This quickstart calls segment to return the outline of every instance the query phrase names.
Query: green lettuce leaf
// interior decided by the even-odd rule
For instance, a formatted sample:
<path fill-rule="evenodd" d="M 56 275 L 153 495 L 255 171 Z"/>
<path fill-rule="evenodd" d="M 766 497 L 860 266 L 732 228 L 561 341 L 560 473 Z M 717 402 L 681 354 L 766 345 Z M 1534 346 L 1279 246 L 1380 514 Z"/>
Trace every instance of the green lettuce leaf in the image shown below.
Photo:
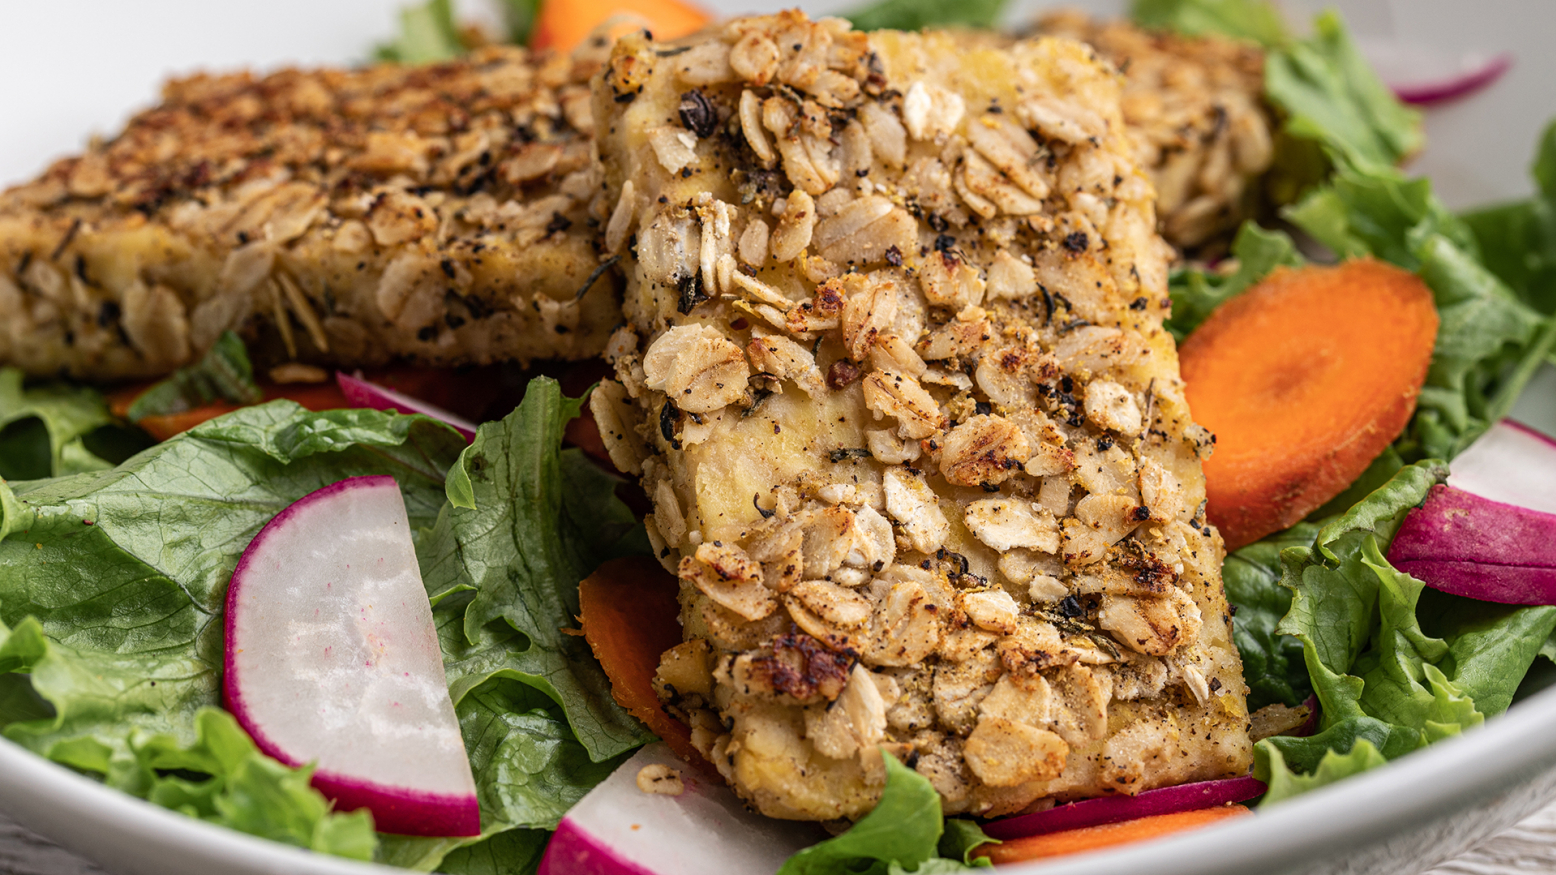
<path fill-rule="evenodd" d="M 1337 14 L 1329 10 L 1315 17 L 1312 37 L 1285 44 L 1266 56 L 1265 85 L 1267 98 L 1284 113 L 1283 132 L 1287 135 L 1320 143 L 1354 165 L 1366 167 L 1392 167 L 1419 150 L 1423 142 L 1420 113 L 1402 104 L 1378 77 L 1358 51 Z"/>
<path fill-rule="evenodd" d="M 1362 165 L 1341 161 L 1328 183 L 1282 211 L 1283 215 L 1342 258 L 1371 255 L 1410 270 L 1417 270 L 1421 262 L 1419 247 L 1429 236 L 1440 235 L 1472 257 L 1479 255 L 1471 230 L 1436 198 L 1429 180 L 1423 178 L 1411 179 L 1393 168 Z"/>
<path fill-rule="evenodd" d="M 190 410 L 220 400 L 241 404 L 256 404 L 264 397 L 253 379 L 252 366 L 243 342 L 234 332 L 223 333 L 199 362 L 180 369 L 139 396 L 128 409 L 127 416 L 134 423 L 148 416 L 173 414 Z"/>
<path fill-rule="evenodd" d="M 610 697 L 608 681 L 583 638 L 565 633 L 578 613 L 577 585 L 636 524 L 630 512 L 602 486 L 614 487 L 615 479 L 592 467 L 577 450 L 559 452 L 563 426 L 581 410 L 581 400 L 564 398 L 556 381 L 539 377 L 531 383 L 519 408 L 500 422 L 483 425 L 448 477 L 450 505 L 417 550 L 430 597 L 437 603 L 459 592 L 474 592 L 463 613 L 464 645 L 455 648 L 460 676 L 450 678 L 455 695 L 494 676 L 511 677 L 542 691 L 561 707 L 575 733 L 596 763 L 615 757 L 653 738 Z M 569 488 L 563 472 L 582 488 Z M 493 648 L 496 638 L 514 645 Z"/>
<path fill-rule="evenodd" d="M 1444 464 L 1430 460 L 1407 466 L 1347 512 L 1320 525 L 1311 546 L 1292 546 L 1282 550 L 1283 584 L 1293 592 L 1292 608 L 1276 629 L 1302 642 L 1304 661 L 1322 710 L 1320 733 L 1308 738 L 1271 738 L 1259 743 L 1261 769 L 1268 775 L 1309 772 L 1315 781 L 1283 781 L 1280 799 L 1454 735 L 1506 710 L 1516 687 L 1556 626 L 1556 606 L 1516 607 L 1483 603 L 1426 590 L 1421 582 L 1393 568 L 1383 556 L 1405 514 L 1425 500 L 1429 488 L 1447 478 Z M 1371 745 L 1372 753 L 1355 752 L 1362 740 Z M 1328 777 L 1314 772 L 1330 761 Z M 1350 754 L 1346 758 L 1327 759 L 1332 754 Z"/>
<path fill-rule="evenodd" d="M 1301 774 L 1293 771 L 1287 766 L 1280 747 L 1262 742 L 1255 747 L 1255 763 L 1254 776 L 1269 786 L 1260 804 L 1271 804 L 1332 783 L 1383 764 L 1387 761 L 1369 739 L 1359 738 L 1344 755 L 1332 749 L 1325 751 L 1322 758 L 1309 774 Z"/>
<path fill-rule="evenodd" d="M 1552 122 L 1543 133 L 1530 171 L 1538 189 L 1534 196 L 1524 200 L 1495 205 L 1467 213 L 1462 218 L 1480 248 L 1485 266 L 1525 302 L 1546 315 L 1556 313 L 1556 122 Z"/>
<path fill-rule="evenodd" d="M 429 0 L 425 3 L 401 7 L 399 15 L 399 29 L 394 39 L 377 47 L 374 54 L 378 60 L 411 65 L 434 63 L 453 59 L 464 53 L 466 48 L 460 37 L 459 28 L 454 16 L 452 0 Z"/>
<path fill-rule="evenodd" d="M 1229 603 L 1234 606 L 1233 625 L 1234 640 L 1242 657 L 1244 678 L 1249 687 L 1248 706 L 1251 711 L 1277 702 L 1293 706 L 1305 701 L 1312 693 L 1301 642 L 1297 638 L 1275 631 L 1291 608 L 1292 591 L 1282 586 L 1281 551 L 1289 546 L 1311 546 L 1318 530 L 1315 524 L 1301 523 L 1296 526 L 1239 549 L 1228 556 L 1223 566 L 1223 579 Z"/>
<path fill-rule="evenodd" d="M 1179 342 L 1194 330 L 1221 304 L 1246 290 L 1277 268 L 1283 266 L 1297 267 L 1305 263 L 1289 236 L 1279 231 L 1267 231 L 1250 220 L 1241 227 L 1232 245 L 1231 254 L 1235 268 L 1229 273 L 1216 273 L 1196 267 L 1174 272 L 1169 285 L 1172 304 L 1172 314 L 1166 325 Z"/>
<path fill-rule="evenodd" d="M 220 703 L 219 673 L 223 654 L 221 615 L 227 580 L 249 541 L 276 513 L 307 493 L 350 476 L 388 473 L 398 479 L 412 524 L 431 527 L 444 503 L 443 476 L 464 445 L 455 432 L 432 420 L 363 410 L 310 412 L 287 401 L 238 410 L 146 451 L 115 469 L 0 486 L 0 622 L 12 630 L 0 644 L 0 672 L 27 672 L 25 696 L 17 675 L 9 674 L 0 719 L 6 737 L 52 760 L 100 776 L 109 785 L 240 829 L 332 852 L 360 856 L 372 850 L 358 819 L 326 820 L 327 806 L 307 789 L 307 776 L 246 752 L 212 708 Z M 199 779 L 163 775 L 170 770 L 200 774 Z"/>
<path fill-rule="evenodd" d="M 455 850 L 445 857 L 437 871 L 451 875 L 532 875 L 537 869 L 550 838 L 550 831 L 516 829 L 501 833 Z"/>
<path fill-rule="evenodd" d="M 976 822 L 961 818 L 952 818 L 945 821 L 945 831 L 938 844 L 938 850 L 941 857 L 971 866 L 985 867 L 993 865 L 983 858 L 975 859 L 972 855 L 977 848 L 985 844 L 998 844 L 1002 842 L 987 835 Z"/>
<path fill-rule="evenodd" d="M 243 832 L 324 853 L 370 861 L 377 843 L 371 814 L 364 810 L 345 814 L 332 814 L 329 801 L 310 786 L 312 768 L 292 769 L 262 754 L 230 714 L 208 706 L 195 714 L 196 741 L 185 747 L 166 736 L 156 736 L 135 750 L 151 787 L 146 797 L 159 805 Z M 197 781 L 184 776 L 191 772 L 210 776 Z"/>
<path fill-rule="evenodd" d="M 1135 0 L 1129 15 L 1138 24 L 1147 28 L 1172 31 L 1191 36 L 1220 35 L 1249 40 L 1267 46 L 1279 46 L 1289 41 L 1290 35 L 1279 9 L 1267 0 Z"/>
<path fill-rule="evenodd" d="M 1006 7 L 1008 0 L 969 0 L 957 3 L 946 3 L 939 0 L 881 0 L 876 3 L 842 13 L 842 17 L 851 21 L 856 29 L 864 31 L 885 29 L 913 31 L 931 27 L 960 26 L 975 28 L 992 28 L 998 25 Z"/>
<path fill-rule="evenodd" d="M 986 860 L 972 867 L 964 861 L 973 848 L 990 840 L 969 823 L 956 822 L 947 848 L 960 859 L 939 856 L 944 826 L 939 795 L 928 780 L 883 751 L 888 779 L 879 802 L 873 810 L 840 835 L 794 854 L 780 869 L 778 875 L 894 875 L 905 872 L 926 874 L 964 872 L 989 865 Z"/>
<path fill-rule="evenodd" d="M 25 387 L 23 373 L 17 368 L 0 368 L 0 479 L 30 480 L 109 468 L 112 463 L 98 454 L 104 449 L 92 439 L 111 427 L 112 419 L 103 398 L 94 390 L 57 383 Z"/>

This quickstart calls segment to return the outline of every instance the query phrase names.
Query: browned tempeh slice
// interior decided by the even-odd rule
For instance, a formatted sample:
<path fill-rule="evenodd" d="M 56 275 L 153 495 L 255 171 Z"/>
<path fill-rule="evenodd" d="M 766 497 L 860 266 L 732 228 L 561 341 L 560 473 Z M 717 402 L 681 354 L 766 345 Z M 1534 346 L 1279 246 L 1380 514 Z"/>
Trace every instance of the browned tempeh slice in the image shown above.
<path fill-rule="evenodd" d="M 1081 44 L 1055 38 L 979 47 L 947 34 L 853 33 L 845 22 L 785 14 L 734 21 L 681 43 L 657 44 L 640 35 L 619 42 L 594 94 L 610 204 L 606 246 L 624 259 L 627 324 L 607 346 L 619 381 L 603 384 L 591 403 L 616 463 L 640 475 L 655 507 L 648 528 L 664 563 L 680 575 L 685 639 L 660 665 L 661 694 L 693 724 L 695 740 L 744 797 L 770 816 L 820 820 L 860 816 L 879 798 L 882 746 L 929 777 L 951 811 L 998 815 L 1067 799 L 1240 774 L 1250 766 L 1245 690 L 1220 578 L 1221 540 L 1204 522 L 1201 459 L 1212 438 L 1190 419 L 1165 318 L 1167 247 L 1154 231 L 1153 190 L 1122 127 L 1119 76 Z"/>
<path fill-rule="evenodd" d="M 1072 9 L 1046 15 L 1039 24 L 1041 32 L 1072 37 L 1089 43 L 1124 72 L 1123 118 L 1138 142 L 1138 160 L 1156 185 L 1162 233 L 1175 246 L 1192 249 L 1234 229 L 1269 197 L 1261 181 L 1274 159 L 1274 117 L 1264 98 L 1264 53 L 1258 46 L 1213 35 L 1190 37 L 1172 33 L 1145 31 L 1125 19 L 1098 21 Z"/>
<path fill-rule="evenodd" d="M 455 62 L 424 67 L 395 66 L 195 77 L 169 83 L 159 105 L 137 115 L 119 135 L 53 165 L 38 180 L 0 194 L 0 364 L 17 364 L 34 374 L 116 379 L 157 376 L 198 356 L 225 329 L 246 329 L 262 359 L 354 366 L 401 358 L 437 365 L 597 355 L 621 315 L 613 277 L 603 277 L 578 299 L 599 263 L 588 206 L 599 190 L 599 171 L 593 162 L 588 81 L 600 58 L 531 56 L 521 49 L 491 48 Z"/>

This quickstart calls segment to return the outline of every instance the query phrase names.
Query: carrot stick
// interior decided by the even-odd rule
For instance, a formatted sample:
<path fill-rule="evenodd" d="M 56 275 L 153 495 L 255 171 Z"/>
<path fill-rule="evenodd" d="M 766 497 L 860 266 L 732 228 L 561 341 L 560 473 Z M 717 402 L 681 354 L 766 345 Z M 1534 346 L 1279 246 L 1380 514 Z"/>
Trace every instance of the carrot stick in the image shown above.
<path fill-rule="evenodd" d="M 1250 810 L 1241 804 L 1142 817 L 1121 822 L 1081 828 L 1010 840 L 998 845 L 985 845 L 974 851 L 974 855 L 988 858 L 995 865 L 1078 853 L 1157 838 L 1167 834 L 1199 828 L 1230 818 L 1250 814 Z"/>
<path fill-rule="evenodd" d="M 1319 266 L 1278 270 L 1252 289 L 1220 306 L 1180 348 L 1182 373 L 1193 418 L 1216 435 L 1215 451 L 1204 465 L 1210 521 L 1219 528 L 1231 550 L 1294 524 L 1350 485 L 1407 425 L 1431 361 L 1439 321 L 1430 290 L 1415 274 L 1368 258 L 1331 267 Z"/>
<path fill-rule="evenodd" d="M 648 28 L 657 39 L 672 39 L 696 32 L 714 19 L 710 13 L 684 0 L 546 0 L 542 2 L 530 41 L 531 47 L 537 50 L 550 48 L 562 52 L 569 52 L 591 37 L 599 26 L 617 18 L 621 25 L 609 29 L 600 35 L 610 41 L 637 28 Z"/>
<path fill-rule="evenodd" d="M 681 757 L 696 764 L 703 760 L 691 742 L 690 729 L 665 711 L 652 686 L 662 653 L 681 643 L 677 579 L 650 557 L 630 557 L 608 561 L 580 584 L 580 617 L 585 638 L 610 679 L 614 700 L 643 722 Z"/>

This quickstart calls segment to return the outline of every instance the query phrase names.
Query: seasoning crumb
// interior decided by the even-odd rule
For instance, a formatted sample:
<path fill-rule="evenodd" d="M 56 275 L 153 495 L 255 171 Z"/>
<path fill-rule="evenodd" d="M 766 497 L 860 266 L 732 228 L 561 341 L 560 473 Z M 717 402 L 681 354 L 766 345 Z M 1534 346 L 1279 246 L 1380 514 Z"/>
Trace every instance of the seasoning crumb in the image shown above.
<path fill-rule="evenodd" d="M 645 793 L 678 796 L 684 792 L 685 787 L 678 770 L 659 764 L 653 764 L 643 767 L 637 774 L 636 782 L 640 790 Z"/>

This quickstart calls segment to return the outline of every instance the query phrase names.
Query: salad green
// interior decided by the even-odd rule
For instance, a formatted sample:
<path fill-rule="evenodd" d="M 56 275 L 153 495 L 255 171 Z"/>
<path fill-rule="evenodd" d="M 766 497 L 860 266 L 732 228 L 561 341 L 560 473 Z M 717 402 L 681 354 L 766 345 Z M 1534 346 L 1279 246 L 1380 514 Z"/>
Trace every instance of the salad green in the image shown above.
<path fill-rule="evenodd" d="M 1427 488 L 1446 477 L 1446 463 L 1508 412 L 1556 337 L 1556 321 L 1539 308 L 1538 254 L 1521 263 L 1495 235 L 1511 224 L 1528 232 L 1529 253 L 1540 253 L 1532 231 L 1556 184 L 1556 135 L 1548 128 L 1534 166 L 1541 193 L 1528 201 L 1457 217 L 1436 198 L 1428 179 L 1411 179 L 1392 165 L 1416 146 L 1401 133 L 1413 125 L 1413 115 L 1384 108 L 1393 101 L 1372 76 L 1341 76 L 1352 97 L 1315 101 L 1329 113 L 1303 115 L 1301 91 L 1282 78 L 1294 68 L 1308 69 L 1310 85 L 1327 81 L 1312 58 L 1325 45 L 1341 73 L 1361 61 L 1335 20 L 1320 18 L 1310 52 L 1271 53 L 1267 82 L 1271 102 L 1288 112 L 1286 131 L 1310 137 L 1326 154 L 1331 174 L 1281 211 L 1283 219 L 1338 258 L 1373 257 L 1416 272 L 1431 288 L 1441 321 L 1432 362 L 1409 426 L 1351 487 L 1301 524 L 1232 553 L 1223 570 L 1229 599 L 1237 608 L 1233 633 L 1243 657 L 1252 708 L 1275 702 L 1295 705 L 1313 691 L 1321 707 L 1320 731 L 1309 738 L 1268 738 L 1256 746 L 1256 775 L 1270 784 L 1265 805 L 1332 782 L 1471 727 L 1507 709 L 1514 691 L 1556 626 L 1556 607 L 1513 608 L 1454 597 L 1430 589 L 1392 568 L 1383 556 L 1404 513 L 1424 500 Z M 1247 223 L 1233 242 L 1230 270 L 1185 269 L 1171 279 L 1174 334 L 1187 335 L 1219 305 L 1247 289 L 1274 270 L 1307 262 L 1291 234 Z M 1185 1 L 1160 4 L 1191 20 L 1215 22 L 1206 10 L 1241 8 L 1249 4 Z M 1220 31 L 1242 37 L 1236 18 Z"/>
<path fill-rule="evenodd" d="M 453 430 L 429 419 L 359 409 L 312 413 L 284 400 L 242 409 L 141 453 L 117 468 L 0 485 L 0 728 L 8 739 L 135 795 L 255 834 L 340 854 L 384 861 L 426 870 L 481 871 L 482 860 L 538 853 L 557 819 L 649 735 L 611 700 L 603 676 L 581 639 L 561 633 L 577 611 L 576 584 L 600 560 L 647 544 L 613 491 L 619 480 L 591 465 L 578 450 L 560 451 L 562 425 L 579 411 L 552 380 L 538 379 L 509 418 L 485 426 L 469 449 Z M 349 476 L 392 474 L 404 493 L 446 657 L 446 671 L 477 782 L 485 832 L 479 841 L 374 837 L 367 814 L 333 815 L 306 777 L 259 754 L 220 705 L 221 612 L 227 579 L 253 535 L 278 511 L 315 489 Z"/>

